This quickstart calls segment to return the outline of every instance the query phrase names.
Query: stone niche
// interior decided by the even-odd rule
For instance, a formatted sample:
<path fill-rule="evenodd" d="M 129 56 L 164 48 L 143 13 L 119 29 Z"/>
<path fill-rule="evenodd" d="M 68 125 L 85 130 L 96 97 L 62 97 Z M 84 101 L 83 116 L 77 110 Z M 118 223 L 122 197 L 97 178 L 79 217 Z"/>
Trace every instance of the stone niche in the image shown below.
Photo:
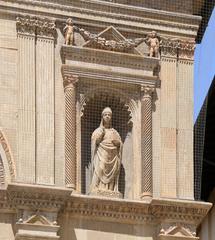
<path fill-rule="evenodd" d="M 159 63 L 159 58 L 146 56 L 146 54 L 142 53 L 135 47 L 127 49 L 123 45 L 123 50 L 117 48 L 118 42 L 122 43 L 126 41 L 122 34 L 117 31 L 114 27 L 110 26 L 98 35 L 98 43 L 94 38 L 88 41 L 81 46 L 67 45 L 62 46 L 62 55 L 63 59 L 62 72 L 65 90 L 65 139 L 66 185 L 83 194 L 89 194 L 93 175 L 91 153 L 91 136 L 94 130 L 99 127 L 101 120 L 101 116 L 102 110 L 106 107 L 112 108 L 112 127 L 116 129 L 120 136 L 123 144 L 118 188 L 120 193 L 116 196 L 131 199 L 136 199 L 140 197 L 143 192 L 152 192 L 152 166 L 152 159 L 151 155 L 152 149 L 152 103 L 153 101 L 152 94 L 159 85 L 158 77 L 155 73 Z M 142 167 L 142 157 L 150 162 L 148 171 L 143 171 L 148 174 L 149 180 L 143 181 L 144 176 L 140 176 L 134 173 Z M 143 147 L 148 149 L 148 156 L 141 156 L 141 152 Z M 142 181 L 149 183 L 150 187 L 144 191 Z M 147 135 L 148 141 L 142 142 L 142 135 Z M 113 194 L 109 192 L 103 194 L 112 197 L 117 197 Z M 107 45 L 102 45 L 103 39 L 107 39 Z M 146 127 L 142 127 L 142 121 L 146 121 Z M 107 46 L 114 41 L 113 46 Z M 149 146 L 142 146 L 147 143 Z"/>

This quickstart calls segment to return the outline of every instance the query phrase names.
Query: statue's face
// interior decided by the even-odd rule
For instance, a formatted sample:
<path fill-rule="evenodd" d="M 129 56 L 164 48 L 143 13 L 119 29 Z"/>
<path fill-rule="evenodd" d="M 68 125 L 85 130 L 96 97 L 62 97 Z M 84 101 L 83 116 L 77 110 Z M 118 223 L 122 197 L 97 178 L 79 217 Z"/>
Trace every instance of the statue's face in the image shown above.
<path fill-rule="evenodd" d="M 109 112 L 104 112 L 103 115 L 103 119 L 104 123 L 109 124 L 111 122 L 112 114 Z"/>

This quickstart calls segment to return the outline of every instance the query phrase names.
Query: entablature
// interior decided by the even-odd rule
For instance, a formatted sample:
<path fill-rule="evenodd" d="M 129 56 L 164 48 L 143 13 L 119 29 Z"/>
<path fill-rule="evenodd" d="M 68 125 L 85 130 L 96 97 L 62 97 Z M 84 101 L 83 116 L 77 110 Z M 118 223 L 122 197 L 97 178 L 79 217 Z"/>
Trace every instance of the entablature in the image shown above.
<path fill-rule="evenodd" d="M 119 82 L 129 83 L 136 84 L 140 84 L 144 83 L 155 86 L 158 81 L 158 76 L 154 74 L 159 66 L 159 58 L 151 58 L 146 56 L 124 53 L 102 50 L 72 46 L 68 46 L 64 45 L 62 48 L 62 54 L 64 59 L 64 63 L 62 66 L 62 72 L 63 76 L 68 75 L 76 75 L 83 79 L 105 80 Z"/>

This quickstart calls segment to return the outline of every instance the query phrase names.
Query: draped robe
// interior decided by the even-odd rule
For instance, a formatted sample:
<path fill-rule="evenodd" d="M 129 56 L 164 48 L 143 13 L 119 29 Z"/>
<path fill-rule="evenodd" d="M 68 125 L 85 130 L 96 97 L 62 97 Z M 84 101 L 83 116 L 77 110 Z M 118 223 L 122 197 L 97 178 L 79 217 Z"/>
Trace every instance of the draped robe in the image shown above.
<path fill-rule="evenodd" d="M 90 190 L 91 191 L 98 189 L 103 190 L 118 191 L 118 181 L 121 163 L 122 142 L 119 133 L 113 128 L 104 128 L 101 124 L 100 127 L 95 130 L 92 135 L 91 142 L 91 151 L 92 151 L 91 155 L 93 166 L 93 176 L 91 185 Z M 114 139 L 115 143 L 112 143 Z"/>

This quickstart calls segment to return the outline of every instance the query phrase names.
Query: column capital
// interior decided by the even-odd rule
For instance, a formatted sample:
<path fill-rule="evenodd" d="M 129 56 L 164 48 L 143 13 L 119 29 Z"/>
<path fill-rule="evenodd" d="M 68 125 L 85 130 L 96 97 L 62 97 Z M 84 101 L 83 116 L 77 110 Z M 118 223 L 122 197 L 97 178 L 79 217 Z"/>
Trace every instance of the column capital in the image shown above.
<path fill-rule="evenodd" d="M 177 58 L 177 53 L 179 41 L 178 39 L 162 38 L 161 43 L 161 58 L 162 56 L 164 57 Z"/>
<path fill-rule="evenodd" d="M 155 90 L 155 87 L 146 85 L 141 85 L 141 92 L 143 96 L 147 97 L 151 97 Z"/>
<path fill-rule="evenodd" d="M 18 16 L 16 19 L 16 24 L 17 32 L 21 34 L 35 35 L 36 33 L 36 18 L 31 16 Z"/>
<path fill-rule="evenodd" d="M 36 30 L 36 34 L 39 36 L 49 38 L 54 38 L 56 33 L 55 22 L 49 19 L 45 18 L 40 18 L 39 20 L 39 17 L 36 21 L 36 26 L 37 26 Z"/>
<path fill-rule="evenodd" d="M 37 35 L 43 37 L 54 38 L 56 33 L 55 22 L 49 19 L 45 18 L 41 18 L 34 16 L 22 15 L 24 16 L 18 16 L 16 19 L 16 24 L 17 32 L 21 34 L 33 35 Z"/>
<path fill-rule="evenodd" d="M 71 87 L 76 83 L 78 82 L 79 78 L 77 75 L 67 74 L 63 74 L 63 84 L 65 89 L 69 87 Z"/>
<path fill-rule="evenodd" d="M 182 39 L 180 42 L 178 48 L 178 56 L 179 60 L 182 59 L 193 60 L 195 47 L 195 41 L 191 39 L 191 40 L 182 41 Z"/>

